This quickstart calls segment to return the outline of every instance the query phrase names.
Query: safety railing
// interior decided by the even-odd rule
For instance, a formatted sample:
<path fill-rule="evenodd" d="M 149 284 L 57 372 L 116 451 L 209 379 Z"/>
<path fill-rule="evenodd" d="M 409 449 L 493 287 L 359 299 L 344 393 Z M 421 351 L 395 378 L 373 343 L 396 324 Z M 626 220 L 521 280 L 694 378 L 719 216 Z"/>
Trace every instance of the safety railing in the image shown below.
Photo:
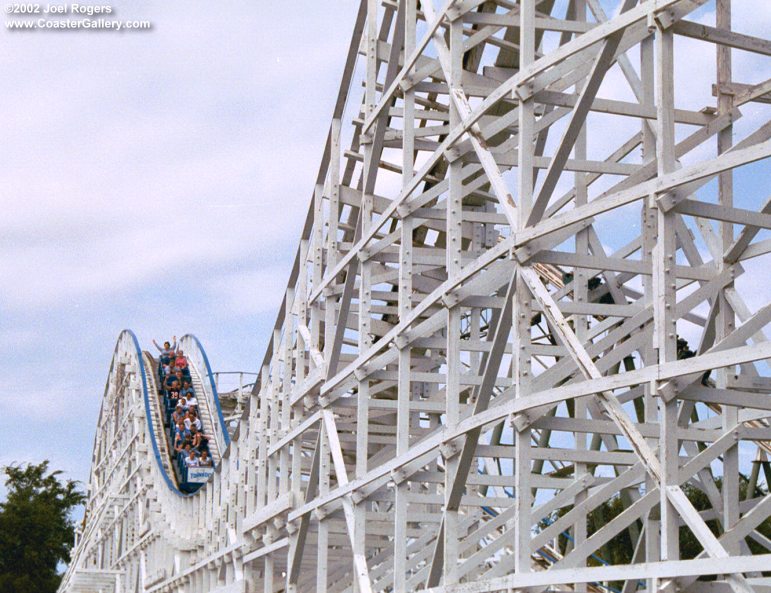
<path fill-rule="evenodd" d="M 259 373 L 239 371 L 218 371 L 213 373 L 214 381 L 218 394 L 235 393 L 240 401 L 249 395 Z"/>
<path fill-rule="evenodd" d="M 254 372 L 234 371 L 219 371 L 214 373 L 214 382 L 222 405 L 228 410 L 224 412 L 225 420 L 232 432 L 235 421 L 242 416 L 244 410 L 244 406 L 252 391 L 259 374 Z"/>

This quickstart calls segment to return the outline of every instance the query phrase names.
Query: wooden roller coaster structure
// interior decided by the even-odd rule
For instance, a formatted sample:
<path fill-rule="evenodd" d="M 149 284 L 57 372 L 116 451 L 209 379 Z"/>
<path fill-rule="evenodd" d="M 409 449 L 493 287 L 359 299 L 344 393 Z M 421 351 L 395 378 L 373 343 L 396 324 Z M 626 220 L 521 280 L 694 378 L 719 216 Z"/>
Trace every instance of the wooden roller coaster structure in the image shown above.
<path fill-rule="evenodd" d="M 218 427 L 219 464 L 210 482 L 193 495 L 182 495 L 168 477 L 146 378 L 149 365 L 132 334 L 122 333 L 110 373 L 96 436 L 86 517 L 61 587 L 61 592 L 439 592 L 570 591 L 744 593 L 771 589 L 771 496 L 768 491 L 771 396 L 767 341 L 771 204 L 767 196 L 771 147 L 771 41 L 735 31 L 731 10 L 769 11 L 766 0 L 442 0 L 362 0 L 297 255 L 258 377 L 234 421 Z M 202 386 L 210 384 L 211 368 L 198 362 Z M 214 390 L 206 394 L 210 410 L 217 409 Z"/>

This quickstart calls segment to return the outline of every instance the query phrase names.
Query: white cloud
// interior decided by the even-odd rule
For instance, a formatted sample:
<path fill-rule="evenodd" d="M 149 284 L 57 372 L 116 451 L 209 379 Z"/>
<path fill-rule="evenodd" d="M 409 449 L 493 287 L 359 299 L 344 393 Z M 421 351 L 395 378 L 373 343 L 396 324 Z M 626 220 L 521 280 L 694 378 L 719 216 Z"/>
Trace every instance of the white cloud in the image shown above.
<path fill-rule="evenodd" d="M 263 313 L 277 312 L 282 302 L 292 264 L 290 260 L 277 265 L 250 271 L 235 272 L 214 278 L 207 289 L 213 302 L 217 303 L 217 307 L 223 307 L 233 314 L 256 315 Z"/>
<path fill-rule="evenodd" d="M 6 81 L 0 124 L 4 130 L 5 157 L 0 163 L 4 185 L 0 199 L 0 276 L 18 279 L 0 289 L 6 309 L 48 308 L 66 302 L 67 297 L 110 294 L 149 286 L 169 268 L 181 266 L 203 275 L 209 267 L 274 251 L 277 247 L 293 249 L 312 189 L 334 93 L 311 96 L 301 90 L 306 85 L 336 87 L 347 35 L 329 35 L 325 26 L 333 18 L 321 8 L 312 11 L 315 19 L 290 19 L 282 15 L 283 31 L 268 7 L 224 1 L 216 9 L 174 1 L 160 5 L 119 3 L 115 9 L 123 17 L 152 18 L 154 32 L 118 35 L 41 33 L 0 36 L 0 73 Z M 346 14 L 354 15 L 353 2 L 339 2 Z M 280 61 L 263 59 L 275 54 Z"/>

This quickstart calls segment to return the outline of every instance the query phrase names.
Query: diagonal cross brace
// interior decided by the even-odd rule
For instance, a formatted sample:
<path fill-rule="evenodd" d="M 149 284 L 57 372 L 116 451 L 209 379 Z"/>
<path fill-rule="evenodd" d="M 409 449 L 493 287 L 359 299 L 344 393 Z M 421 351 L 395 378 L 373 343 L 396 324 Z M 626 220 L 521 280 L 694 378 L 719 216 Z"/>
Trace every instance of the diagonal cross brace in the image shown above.
<path fill-rule="evenodd" d="M 353 503 L 349 494 L 341 499 L 349 538 L 352 547 L 354 566 L 360 593 L 372 593 L 372 587 L 364 550 L 356 550 L 355 531 L 355 521 Z M 333 412 L 323 409 L 322 414 L 338 484 L 342 487 L 348 485 L 348 478 Z"/>
<path fill-rule="evenodd" d="M 289 551 L 289 562 L 287 574 L 287 581 L 288 585 L 296 585 L 300 575 L 304 549 L 310 520 L 310 511 L 300 517 L 300 525 Z M 313 455 L 308 484 L 305 495 L 305 504 L 309 503 L 316 495 L 318 488 L 320 464 L 320 457 L 319 453 L 320 445 L 321 432 L 320 429 Z"/>
<path fill-rule="evenodd" d="M 472 416 L 488 408 L 512 324 L 512 302 L 516 287 L 516 270 L 508 284 L 503 305 L 495 325 L 491 347 L 482 364 L 482 383 L 474 390 L 475 404 Z M 481 433 L 481 427 L 473 429 L 467 433 L 462 447 L 456 473 L 452 476 L 449 497 L 445 510 L 456 511 L 459 507 L 466 481 Z M 432 562 L 428 574 L 427 587 L 438 585 L 443 565 L 443 548 L 445 519 L 443 514 L 436 540 Z"/>
<path fill-rule="evenodd" d="M 516 228 L 516 207 L 513 197 L 507 188 L 499 167 L 485 141 L 479 123 L 474 122 L 468 128 L 469 135 L 473 147 L 478 157 L 492 189 L 503 210 L 508 222 L 512 228 Z M 453 79 L 450 75 L 450 53 L 443 36 L 436 30 L 433 38 L 441 66 L 448 84 L 450 97 L 463 120 L 463 127 L 467 127 L 466 121 L 472 116 L 473 110 L 463 89 L 459 87 L 450 86 Z M 426 17 L 430 22 L 436 19 L 435 10 L 430 1 L 421 2 Z"/>
<path fill-rule="evenodd" d="M 602 375 L 568 323 L 564 316 L 533 268 L 523 266 L 519 268 L 519 273 L 541 305 L 544 313 L 552 324 L 556 333 L 581 372 L 588 379 L 599 379 Z M 596 395 L 599 402 L 627 438 L 649 474 L 661 487 L 662 479 L 662 468 L 657 457 L 624 409 L 611 392 L 601 392 Z M 665 489 L 666 496 L 679 512 L 685 522 L 710 556 L 718 558 L 728 557 L 728 553 L 713 534 L 683 492 L 679 485 L 668 485 Z M 729 578 L 729 582 L 736 593 L 751 593 L 752 590 L 743 576 L 734 575 Z"/>
<path fill-rule="evenodd" d="M 336 374 L 341 350 L 357 276 L 359 272 L 359 257 L 354 257 L 349 261 L 334 334 L 334 340 L 329 350 L 325 380 L 328 380 Z M 358 189 L 363 195 L 370 195 L 374 193 L 380 159 L 383 148 L 388 116 L 388 111 L 379 111 L 373 122 L 375 127 L 370 138 L 371 146 Z M 395 78 L 398 65 L 398 57 L 403 44 L 403 35 L 404 5 L 400 3 L 397 14 L 394 38 L 392 42 L 385 79 L 387 84 Z M 353 239 L 353 245 L 359 243 L 365 223 L 363 211 L 360 207 Z"/>
<path fill-rule="evenodd" d="M 551 198 L 560 176 L 582 128 L 585 124 L 585 119 L 594 101 L 606 73 L 614 61 L 614 57 L 622 39 L 625 31 L 621 30 L 614 33 L 605 39 L 574 107 L 568 124 L 548 168 L 540 191 L 532 206 L 526 225 L 531 226 L 540 221 Z M 638 0 L 626 0 L 621 9 L 622 13 L 630 9 L 636 4 Z"/>

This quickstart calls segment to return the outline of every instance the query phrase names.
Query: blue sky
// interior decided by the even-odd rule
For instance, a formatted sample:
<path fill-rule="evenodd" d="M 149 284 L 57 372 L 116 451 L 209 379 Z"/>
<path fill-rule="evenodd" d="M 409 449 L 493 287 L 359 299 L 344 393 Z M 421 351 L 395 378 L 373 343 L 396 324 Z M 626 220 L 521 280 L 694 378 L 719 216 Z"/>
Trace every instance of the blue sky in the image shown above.
<path fill-rule="evenodd" d="M 52 32 L 12 33 L 0 28 L 0 127 L 3 131 L 0 205 L 0 464 L 47 459 L 76 479 L 87 481 L 95 423 L 115 339 L 123 328 L 134 329 L 144 346 L 174 334 L 195 333 L 204 345 L 215 370 L 257 371 L 281 298 L 316 175 L 359 0 L 301 0 L 288 9 L 286 3 L 117 0 L 113 3 L 117 18 L 151 19 L 153 31 L 132 33 Z M 678 41 L 678 105 L 694 110 L 715 102 L 710 93 L 711 70 L 693 68 L 692 56 L 715 52 L 709 45 L 689 40 Z M 734 2 L 737 30 L 762 36 L 771 24 L 770 11 L 751 12 L 749 2 Z M 734 51 L 737 80 L 755 83 L 769 76 L 767 62 Z M 606 155 L 629 130 L 609 129 L 590 135 L 590 150 Z M 629 92 L 617 69 L 611 72 L 600 96 L 629 99 Z M 740 205 L 754 208 L 764 197 L 762 167 L 749 188 Z M 769 112 L 749 105 L 737 132 L 739 138 Z M 694 17 L 713 24 L 712 3 Z M 765 298 L 763 289 L 749 298 L 753 311 Z"/>

